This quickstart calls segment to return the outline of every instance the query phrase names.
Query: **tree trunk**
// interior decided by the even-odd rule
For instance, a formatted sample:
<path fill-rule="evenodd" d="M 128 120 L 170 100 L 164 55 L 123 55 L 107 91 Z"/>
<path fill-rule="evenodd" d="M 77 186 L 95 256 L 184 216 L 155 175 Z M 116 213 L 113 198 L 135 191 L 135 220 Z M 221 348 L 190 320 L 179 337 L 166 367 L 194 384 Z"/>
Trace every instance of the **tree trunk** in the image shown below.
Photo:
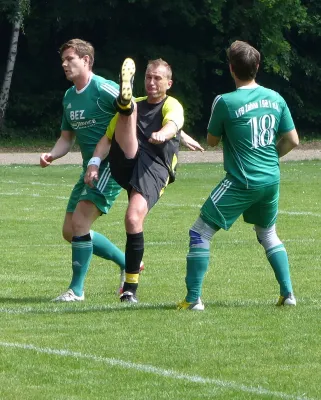
<path fill-rule="evenodd" d="M 21 24 L 21 18 L 17 18 L 13 23 L 13 26 L 10 46 L 8 55 L 6 71 L 4 77 L 3 83 L 0 95 L 0 131 L 2 130 L 5 119 L 5 114 L 8 102 L 11 83 L 14 67 L 17 55 L 17 47 Z"/>

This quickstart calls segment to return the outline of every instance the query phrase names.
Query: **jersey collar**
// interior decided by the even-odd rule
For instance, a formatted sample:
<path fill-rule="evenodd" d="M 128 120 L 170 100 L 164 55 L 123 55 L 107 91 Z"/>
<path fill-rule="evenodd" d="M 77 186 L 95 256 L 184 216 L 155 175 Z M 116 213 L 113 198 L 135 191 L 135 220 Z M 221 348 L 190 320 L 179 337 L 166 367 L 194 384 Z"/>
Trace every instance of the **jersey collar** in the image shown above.
<path fill-rule="evenodd" d="M 85 87 L 80 90 L 77 90 L 76 88 L 76 93 L 79 94 L 83 93 L 90 84 L 93 76 L 94 75 L 91 71 L 91 74 L 90 74 L 88 82 Z"/>
<path fill-rule="evenodd" d="M 239 87 L 236 89 L 253 89 L 258 87 L 260 86 L 256 83 L 252 83 L 252 84 Z"/>

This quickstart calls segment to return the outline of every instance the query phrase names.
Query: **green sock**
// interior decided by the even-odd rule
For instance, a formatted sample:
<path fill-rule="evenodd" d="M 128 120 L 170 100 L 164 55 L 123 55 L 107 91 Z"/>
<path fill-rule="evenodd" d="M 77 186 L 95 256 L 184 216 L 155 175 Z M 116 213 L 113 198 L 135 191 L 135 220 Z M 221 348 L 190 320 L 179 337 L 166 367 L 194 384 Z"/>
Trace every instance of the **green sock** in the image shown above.
<path fill-rule="evenodd" d="M 73 273 L 72 280 L 70 284 L 69 288 L 71 288 L 77 296 L 81 296 L 83 292 L 84 284 L 85 277 L 89 267 L 93 252 L 93 245 L 91 240 L 80 241 L 76 241 L 72 240 L 71 245 L 72 243 L 72 267 Z"/>
<path fill-rule="evenodd" d="M 115 263 L 119 266 L 121 270 L 125 270 L 125 254 L 115 245 L 106 237 L 99 233 L 94 231 L 90 231 L 93 244 L 93 254 L 104 259 L 113 261 Z"/>
<path fill-rule="evenodd" d="M 293 293 L 292 285 L 290 276 L 289 267 L 288 256 L 283 244 L 281 244 L 272 248 L 271 248 L 266 251 L 266 255 L 270 264 L 272 267 L 275 274 L 277 280 L 280 286 L 280 296 L 286 296 L 290 293 Z"/>
<path fill-rule="evenodd" d="M 199 248 L 194 247 L 189 249 L 189 252 L 187 256 L 187 272 L 185 280 L 187 289 L 186 301 L 191 303 L 196 302 L 201 295 L 202 289 L 202 285 L 206 271 L 207 271 L 209 263 L 209 249 Z"/>

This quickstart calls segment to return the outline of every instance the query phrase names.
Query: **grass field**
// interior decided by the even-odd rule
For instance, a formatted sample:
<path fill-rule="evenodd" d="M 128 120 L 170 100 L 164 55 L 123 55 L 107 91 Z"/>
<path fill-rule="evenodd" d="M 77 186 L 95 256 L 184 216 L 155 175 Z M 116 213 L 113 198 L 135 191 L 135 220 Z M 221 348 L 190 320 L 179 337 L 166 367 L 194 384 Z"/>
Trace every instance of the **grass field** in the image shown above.
<path fill-rule="evenodd" d="M 198 215 L 198 209 L 213 187 L 223 176 L 222 165 L 194 164 L 180 166 L 176 183 L 168 188 L 164 196 L 150 214 L 145 225 L 146 248 L 144 258 L 146 269 L 141 278 L 138 295 L 140 303 L 136 306 L 120 304 L 114 293 L 118 283 L 118 267 L 94 257 L 85 285 L 86 302 L 74 304 L 57 304 L 49 301 L 67 288 L 71 275 L 70 246 L 61 239 L 61 227 L 69 193 L 80 172 L 79 166 L 54 166 L 43 170 L 36 166 L 0 166 L 1 224 L 0 367 L 0 399 L 10 400 L 79 399 L 85 400 L 108 399 L 178 399 L 188 400 L 209 399 L 229 400 L 280 399 L 321 399 L 321 309 L 320 305 L 321 259 L 321 161 L 281 163 L 282 177 L 278 232 L 288 251 L 298 307 L 292 308 L 277 308 L 278 288 L 271 269 L 251 227 L 239 220 L 229 232 L 218 232 L 211 248 L 211 265 L 205 281 L 202 297 L 206 307 L 204 312 L 178 312 L 174 305 L 185 296 L 185 258 L 188 246 L 188 229 Z M 127 197 L 123 192 L 108 216 L 100 218 L 93 228 L 103 233 L 124 249 L 123 219 Z"/>

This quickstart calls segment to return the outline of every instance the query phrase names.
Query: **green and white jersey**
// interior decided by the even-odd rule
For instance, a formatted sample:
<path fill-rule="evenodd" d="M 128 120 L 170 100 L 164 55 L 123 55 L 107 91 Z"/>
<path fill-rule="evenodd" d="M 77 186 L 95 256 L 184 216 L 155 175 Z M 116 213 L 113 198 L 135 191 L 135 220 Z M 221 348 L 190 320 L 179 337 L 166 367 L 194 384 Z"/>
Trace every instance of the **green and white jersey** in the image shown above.
<path fill-rule="evenodd" d="M 103 78 L 92 73 L 90 81 L 82 90 L 78 91 L 75 86 L 72 87 L 66 91 L 63 101 L 63 116 L 61 126 L 61 130 L 74 131 L 76 136 L 76 139 L 79 145 L 83 160 L 83 167 L 86 168 L 89 160 L 92 156 L 96 146 L 100 139 L 104 136 L 106 129 L 116 112 L 114 105 L 114 101 L 119 93 L 119 85 L 112 81 Z"/>
<path fill-rule="evenodd" d="M 238 186 L 248 188 L 257 188 L 278 183 L 280 179 L 279 160 L 276 145 L 279 136 L 294 129 L 294 123 L 287 105 L 281 95 L 274 91 L 258 85 L 239 87 L 236 91 L 217 96 L 214 100 L 208 128 L 208 133 L 214 136 L 222 136 L 224 160 L 224 168 L 227 174 L 227 178 Z"/>

